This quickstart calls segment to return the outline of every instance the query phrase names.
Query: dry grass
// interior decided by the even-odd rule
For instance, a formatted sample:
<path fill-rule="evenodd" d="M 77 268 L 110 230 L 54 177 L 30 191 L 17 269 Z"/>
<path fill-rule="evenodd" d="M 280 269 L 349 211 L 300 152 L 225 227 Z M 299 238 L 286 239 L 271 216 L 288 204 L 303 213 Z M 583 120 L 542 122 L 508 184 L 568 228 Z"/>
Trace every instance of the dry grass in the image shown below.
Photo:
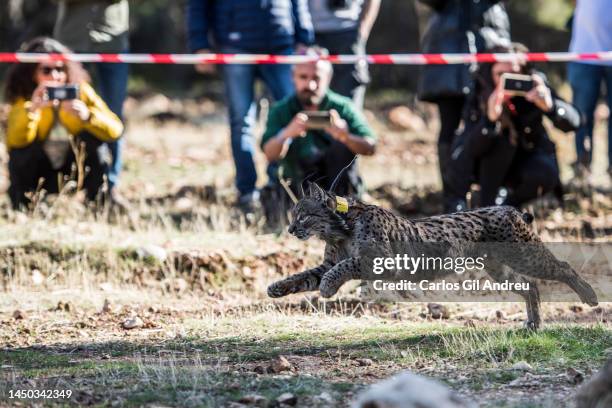
<path fill-rule="evenodd" d="M 40 203 L 32 215 L 10 212 L 5 197 L 0 198 L 0 267 L 3 295 L 0 299 L 0 361 L 0 404 L 13 404 L 6 394 L 12 389 L 69 388 L 75 392 L 71 403 L 134 406 L 153 404 L 192 406 L 223 406 L 255 393 L 271 401 L 285 391 L 297 395 L 300 406 L 345 406 L 363 386 L 405 368 L 442 379 L 464 395 L 491 406 L 525 406 L 535 396 L 540 401 L 528 406 L 561 406 L 569 401 L 575 387 L 559 378 L 569 366 L 589 373 L 601 363 L 612 340 L 609 304 L 579 311 L 574 304 L 556 303 L 544 306 L 545 330 L 535 334 L 522 331 L 523 305 L 512 303 L 453 303 L 449 321 L 432 321 L 423 303 L 389 304 L 365 304 L 354 297 L 355 285 L 348 285 L 337 299 L 326 303 L 312 297 L 294 296 L 275 303 L 266 298 L 265 287 L 274 279 L 318 263 L 323 245 L 316 242 L 301 243 L 284 233 L 266 233 L 259 222 L 249 227 L 233 208 L 232 167 L 229 159 L 228 130 L 219 119 L 199 126 L 172 123 L 132 122 L 127 133 L 126 170 L 122 190 L 134 206 L 131 217 L 94 213 L 69 194 Z M 362 161 L 362 170 L 375 202 L 409 213 L 433 211 L 431 191 L 438 187 L 433 130 L 421 134 L 393 131 L 378 119 L 375 124 L 383 143 L 378 155 Z M 539 233 L 549 241 L 568 240 L 610 241 L 612 209 L 608 194 L 574 189 L 567 200 L 573 210 L 564 213 L 537 207 Z M 536 385 L 521 389 L 522 374 L 508 370 L 513 363 L 525 360 L 533 366 Z M 569 177 L 571 138 L 556 135 L 565 179 Z M 267 366 L 279 355 L 287 355 L 292 369 L 278 373 L 266 373 Z M 138 315 L 145 326 L 132 330 L 122 329 L 124 319 Z M 595 185 L 605 189 L 602 155 L 598 155 Z M 258 167 L 265 175 L 262 155 L 257 156 Z M 595 237 L 585 235 L 587 222 Z M 21 311 L 24 319 L 15 319 L 14 311 Z M 521 396 L 516 390 L 533 390 Z M 102 311 L 106 300 L 110 309 Z"/>

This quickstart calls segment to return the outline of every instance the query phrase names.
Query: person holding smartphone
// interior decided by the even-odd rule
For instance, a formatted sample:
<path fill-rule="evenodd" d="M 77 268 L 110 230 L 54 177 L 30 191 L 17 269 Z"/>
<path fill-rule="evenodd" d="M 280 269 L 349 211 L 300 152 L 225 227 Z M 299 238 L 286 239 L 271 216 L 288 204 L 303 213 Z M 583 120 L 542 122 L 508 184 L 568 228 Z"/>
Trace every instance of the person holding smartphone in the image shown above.
<path fill-rule="evenodd" d="M 449 177 L 449 196 L 445 204 L 448 211 L 459 211 L 467 208 L 466 195 L 473 181 L 481 186 L 478 206 L 501 205 L 511 205 L 519 207 L 539 196 L 552 191 L 561 192 L 559 172 L 554 143 L 549 138 L 543 123 L 544 116 L 548 117 L 557 128 L 565 132 L 573 131 L 580 126 L 580 114 L 574 106 L 560 98 L 548 84 L 543 74 L 533 69 L 522 60 L 519 53 L 528 52 L 525 46 L 514 44 L 510 47 L 495 47 L 490 52 L 503 53 L 518 53 L 514 62 L 483 63 L 476 72 L 474 89 L 469 96 L 463 118 L 464 126 L 452 148 Z"/>
<path fill-rule="evenodd" d="M 429 8 L 427 23 L 421 39 L 421 48 L 423 53 L 477 53 L 496 46 L 510 46 L 510 20 L 503 0 L 418 0 Z M 450 175 L 450 159 L 451 149 L 460 125 L 467 97 L 473 86 L 472 75 L 476 64 L 457 64 L 439 65 L 433 64 L 420 67 L 421 75 L 418 85 L 418 96 L 420 100 L 436 104 L 439 112 L 440 126 L 437 145 L 438 161 L 443 193 L 446 198 L 449 194 L 448 179 Z"/>
<path fill-rule="evenodd" d="M 318 180 L 321 186 L 328 188 L 342 169 L 350 164 L 350 168 L 340 179 L 336 193 L 343 195 L 352 194 L 358 195 L 361 191 L 361 182 L 354 159 L 356 155 L 371 155 L 375 153 L 376 138 L 372 130 L 351 100 L 328 89 L 334 72 L 329 61 L 319 60 L 318 62 L 298 64 L 293 67 L 293 80 L 296 90 L 295 94 L 274 105 L 270 110 L 265 132 L 260 143 L 268 161 L 280 161 L 280 176 L 291 181 L 291 185 L 295 189 L 307 175 Z M 321 49 L 314 52 L 325 53 Z"/>
<path fill-rule="evenodd" d="M 28 194 L 41 188 L 50 193 L 57 193 L 73 174 L 73 166 L 76 162 L 76 175 L 77 187 L 85 189 L 88 200 L 95 200 L 102 188 L 110 157 L 103 147 L 105 142 L 115 142 L 123 133 L 123 124 L 91 87 L 88 74 L 78 62 L 49 61 L 36 64 L 19 63 L 11 67 L 6 77 L 5 100 L 11 104 L 6 131 L 6 146 L 9 153 L 9 167 L 10 186 L 8 191 L 13 206 L 16 210 L 29 204 Z M 71 53 L 69 49 L 57 41 L 50 38 L 41 37 L 24 44 L 19 51 L 27 53 Z"/>

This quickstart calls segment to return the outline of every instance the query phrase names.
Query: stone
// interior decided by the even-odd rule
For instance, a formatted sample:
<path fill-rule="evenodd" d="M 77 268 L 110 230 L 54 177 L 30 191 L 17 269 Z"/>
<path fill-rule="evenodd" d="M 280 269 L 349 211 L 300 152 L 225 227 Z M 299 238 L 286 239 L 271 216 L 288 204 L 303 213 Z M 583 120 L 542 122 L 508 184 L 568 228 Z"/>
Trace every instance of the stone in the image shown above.
<path fill-rule="evenodd" d="M 153 260 L 160 263 L 164 262 L 168 256 L 167 251 L 163 248 L 159 246 L 155 245 L 146 245 L 136 249 L 136 253 L 139 258 L 147 260 Z"/>
<path fill-rule="evenodd" d="M 124 329 L 129 330 L 137 328 L 140 328 L 144 326 L 144 323 L 142 319 L 137 316 L 133 316 L 128 318 L 123 321 L 122 326 Z"/>
<path fill-rule="evenodd" d="M 281 405 L 285 405 L 294 406 L 297 404 L 297 398 L 294 394 L 290 393 L 284 393 L 282 394 L 276 398 L 276 402 Z"/>
<path fill-rule="evenodd" d="M 42 285 L 43 284 L 45 279 L 41 272 L 37 269 L 33 269 L 35 270 L 32 270 L 32 281 L 33 285 L 38 286 Z"/>
<path fill-rule="evenodd" d="M 533 369 L 531 365 L 524 361 L 519 361 L 511 366 L 510 370 L 523 371 L 532 371 Z"/>
<path fill-rule="evenodd" d="M 431 379 L 406 371 L 405 371 L 370 387 L 360 394 L 352 406 L 354 408 L 386 407 L 401 408 L 463 408 L 472 407 L 473 405 L 463 400 L 452 390 L 445 385 Z"/>
<path fill-rule="evenodd" d="M 427 306 L 429 313 L 433 319 L 449 319 L 450 317 L 450 313 L 447 307 L 443 305 L 435 303 L 428 303 Z"/>
<path fill-rule="evenodd" d="M 278 356 L 277 358 L 273 360 L 269 368 L 272 373 L 278 373 L 291 370 L 292 366 L 290 362 L 288 361 L 286 357 L 282 356 Z"/>

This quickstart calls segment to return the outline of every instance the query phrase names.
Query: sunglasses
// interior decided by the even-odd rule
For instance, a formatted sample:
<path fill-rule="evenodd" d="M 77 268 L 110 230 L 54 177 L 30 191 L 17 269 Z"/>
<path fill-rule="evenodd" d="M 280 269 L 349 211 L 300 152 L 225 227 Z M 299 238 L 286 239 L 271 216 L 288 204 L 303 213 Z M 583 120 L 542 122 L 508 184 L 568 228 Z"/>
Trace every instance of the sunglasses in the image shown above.
<path fill-rule="evenodd" d="M 66 67 L 64 66 L 52 66 L 54 67 L 48 66 L 43 66 L 39 68 L 43 75 L 49 75 L 55 71 L 56 72 L 61 73 L 65 73 L 66 71 Z"/>

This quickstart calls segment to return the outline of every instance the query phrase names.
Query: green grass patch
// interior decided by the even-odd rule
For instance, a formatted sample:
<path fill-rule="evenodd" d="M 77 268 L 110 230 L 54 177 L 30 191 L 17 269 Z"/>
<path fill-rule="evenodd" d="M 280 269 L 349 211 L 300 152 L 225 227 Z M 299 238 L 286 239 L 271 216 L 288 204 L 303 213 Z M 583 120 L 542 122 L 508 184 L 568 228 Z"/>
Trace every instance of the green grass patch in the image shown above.
<path fill-rule="evenodd" d="M 2 373 L 0 390 L 3 394 L 14 385 L 28 379 L 37 379 L 36 387 L 68 384 L 78 390 L 92 390 L 95 404 L 106 405 L 118 400 L 129 407 L 152 403 L 188 406 L 220 406 L 249 394 L 261 395 L 271 401 L 286 392 L 292 393 L 307 406 L 324 390 L 342 401 L 368 380 L 354 381 L 354 370 L 365 370 L 353 361 L 363 357 L 373 359 L 373 370 L 387 370 L 391 374 L 402 369 L 417 371 L 425 366 L 434 368 L 433 377 L 453 378 L 460 373 L 465 373 L 464 384 L 476 391 L 496 388 L 521 376 L 521 372 L 507 369 L 515 362 L 524 360 L 533 366 L 536 372 L 558 369 L 561 373 L 569 366 L 581 368 L 599 366 L 605 357 L 605 351 L 612 342 L 612 331 L 605 325 L 550 325 L 537 332 L 505 328 L 467 328 L 434 323 L 392 322 L 380 319 L 364 319 L 322 316 L 293 316 L 265 313 L 252 316 L 228 317 L 216 320 L 214 325 L 204 319 L 198 325 L 194 321 L 188 337 L 163 342 L 145 341 L 122 341 L 94 344 L 72 350 L 67 346 L 40 348 L 27 348 L 0 352 L 0 360 L 14 367 Z M 280 375 L 254 373 L 254 365 L 267 366 L 277 355 L 312 357 L 313 368 L 300 367 L 297 371 L 284 372 Z M 110 359 L 100 360 L 102 354 L 111 355 Z M 449 372 L 445 365 L 449 363 L 454 367 Z M 269 324 L 265 325 L 260 321 L 264 317 Z"/>

